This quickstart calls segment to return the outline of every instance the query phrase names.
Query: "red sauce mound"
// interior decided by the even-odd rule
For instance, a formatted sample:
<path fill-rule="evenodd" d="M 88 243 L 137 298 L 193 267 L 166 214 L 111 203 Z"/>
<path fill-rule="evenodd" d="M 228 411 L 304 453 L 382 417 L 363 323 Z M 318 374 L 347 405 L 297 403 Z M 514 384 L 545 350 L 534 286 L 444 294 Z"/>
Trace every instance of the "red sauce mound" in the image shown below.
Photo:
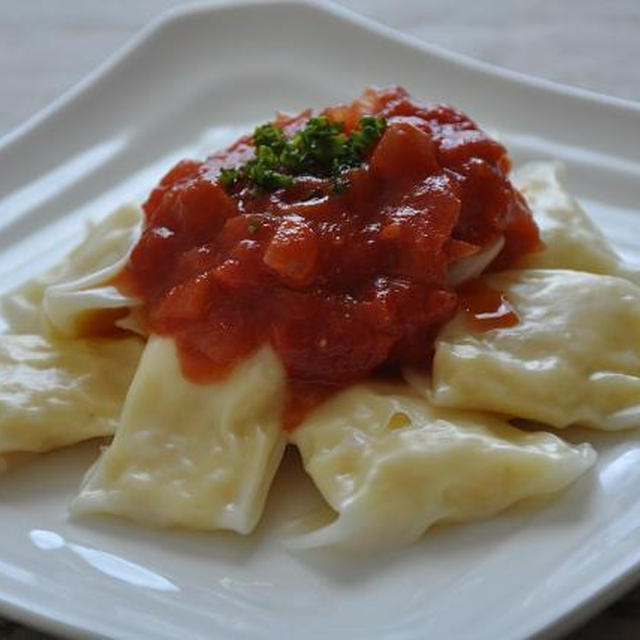
<path fill-rule="evenodd" d="M 328 108 L 323 112 L 330 120 L 343 121 L 347 135 L 365 114 L 386 118 L 387 129 L 360 166 L 347 171 L 344 190 L 337 192 L 331 178 L 298 176 L 292 186 L 270 193 L 258 192 L 249 185 L 238 185 L 227 192 L 218 179 L 221 168 L 238 167 L 254 156 L 250 135 L 202 162 L 186 160 L 175 166 L 152 192 L 144 206 L 147 226 L 130 259 L 125 278 L 146 304 L 151 331 L 176 337 L 186 376 L 201 383 L 222 375 L 257 347 L 267 342 L 274 346 L 297 388 L 312 385 L 343 385 L 381 369 L 429 359 L 435 330 L 457 310 L 458 294 L 446 283 L 449 266 L 504 237 L 504 246 L 491 266 L 500 269 L 539 246 L 538 232 L 526 204 L 507 179 L 509 161 L 504 147 L 486 135 L 465 115 L 445 104 L 418 104 L 402 89 L 369 90 L 351 105 Z M 279 116 L 275 123 L 290 135 L 310 118 L 310 112 L 294 117 Z"/>

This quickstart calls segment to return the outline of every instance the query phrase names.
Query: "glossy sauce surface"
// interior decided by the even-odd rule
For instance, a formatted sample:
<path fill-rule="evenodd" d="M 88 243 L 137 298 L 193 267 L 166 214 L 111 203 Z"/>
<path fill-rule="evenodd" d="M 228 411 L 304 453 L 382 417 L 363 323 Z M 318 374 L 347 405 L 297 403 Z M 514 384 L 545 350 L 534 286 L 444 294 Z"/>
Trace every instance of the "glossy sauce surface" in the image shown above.
<path fill-rule="evenodd" d="M 514 326 L 518 323 L 519 319 L 517 314 L 503 293 L 492 288 L 480 279 L 474 279 L 460 286 L 457 291 L 459 298 L 460 308 L 465 312 L 467 322 L 472 329 L 483 331 Z"/>
<path fill-rule="evenodd" d="M 344 188 L 337 192 L 333 179 L 309 175 L 296 177 L 292 186 L 267 193 L 242 182 L 227 190 L 219 180 L 221 168 L 239 167 L 254 156 L 251 135 L 202 161 L 185 160 L 175 166 L 152 192 L 144 206 L 147 224 L 124 274 L 125 285 L 145 300 L 150 331 L 176 337 L 184 372 L 191 380 L 205 382 L 221 376 L 262 343 L 270 342 L 284 363 L 297 398 L 288 413 L 295 417 L 326 392 L 379 371 L 428 360 L 436 330 L 456 312 L 459 294 L 446 284 L 449 266 L 504 237 L 504 246 L 490 268 L 502 268 L 539 245 L 538 232 L 525 203 L 506 178 L 509 162 L 505 149 L 460 112 L 446 105 L 417 103 L 402 89 L 369 90 L 352 104 L 330 108 L 322 112 L 331 120 L 343 122 L 348 134 L 365 114 L 386 118 L 387 128 L 360 165 L 343 173 Z M 275 123 L 290 136 L 311 117 L 307 112 L 294 117 L 279 115 Z"/>

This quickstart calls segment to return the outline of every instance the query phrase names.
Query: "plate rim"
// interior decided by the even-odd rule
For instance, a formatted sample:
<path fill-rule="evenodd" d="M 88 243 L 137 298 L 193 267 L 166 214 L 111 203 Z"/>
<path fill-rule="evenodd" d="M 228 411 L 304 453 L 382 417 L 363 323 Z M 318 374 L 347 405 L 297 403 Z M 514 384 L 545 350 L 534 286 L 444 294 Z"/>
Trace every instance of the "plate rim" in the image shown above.
<path fill-rule="evenodd" d="M 57 637 L 82 640 L 89 638 L 103 639 L 108 637 L 89 627 L 81 621 L 73 622 L 55 617 L 36 608 L 26 606 L 8 600 L 0 593 L 0 615 L 9 623 L 27 626 L 42 633 L 51 634 Z"/>
<path fill-rule="evenodd" d="M 119 66 L 142 45 L 173 22 L 196 15 L 233 11 L 250 12 L 254 7 L 275 6 L 286 8 L 304 7 L 323 12 L 367 31 L 377 37 L 404 45 L 429 56 L 517 86 L 530 88 L 547 94 L 568 97 L 640 117 L 640 101 L 635 101 L 553 81 L 509 69 L 456 52 L 394 29 L 329 0 L 219 0 L 212 2 L 200 0 L 171 8 L 160 13 L 149 21 L 94 69 L 60 95 L 10 131 L 0 136 L 0 152 L 4 152 L 30 135 L 52 118 L 69 107 L 108 75 L 117 73 Z M 555 637 L 568 632 L 603 609 L 633 586 L 640 578 L 640 555 L 625 568 L 614 570 L 585 596 L 569 603 L 561 614 L 548 617 L 533 627 L 532 637 L 541 638 Z M 107 637 L 83 620 L 72 621 L 45 611 L 39 606 L 26 606 L 13 600 L 0 592 L 0 613 L 11 621 L 28 625 L 41 631 L 76 638 Z"/>
<path fill-rule="evenodd" d="M 640 102 L 558 82 L 513 70 L 435 45 L 410 34 L 406 34 L 329 0 L 218 0 L 214 2 L 203 0 L 196 0 L 165 10 L 149 21 L 130 38 L 90 72 L 53 100 L 8 132 L 0 136 L 0 151 L 14 144 L 40 126 L 48 119 L 67 107 L 106 75 L 112 73 L 132 52 L 171 22 L 200 13 L 230 11 L 248 11 L 257 6 L 305 7 L 327 13 L 371 32 L 378 36 L 400 43 L 445 61 L 454 63 L 482 74 L 497 77 L 511 84 L 524 86 L 557 95 L 576 98 L 581 100 L 640 115 Z"/>

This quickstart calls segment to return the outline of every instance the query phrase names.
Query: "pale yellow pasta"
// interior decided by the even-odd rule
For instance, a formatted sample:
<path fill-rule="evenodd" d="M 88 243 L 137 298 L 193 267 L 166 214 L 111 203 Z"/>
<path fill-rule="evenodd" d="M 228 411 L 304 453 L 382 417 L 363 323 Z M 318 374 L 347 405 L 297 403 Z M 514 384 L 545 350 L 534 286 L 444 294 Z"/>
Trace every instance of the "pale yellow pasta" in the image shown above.
<path fill-rule="evenodd" d="M 173 339 L 151 336 L 123 408 L 122 418 L 113 442 L 90 471 L 71 509 L 74 514 L 107 513 L 124 516 L 150 526 L 178 526 L 193 529 L 229 529 L 244 533 L 250 532 L 259 520 L 270 485 L 286 445 L 281 423 L 286 374 L 271 348 L 263 348 L 235 368 L 226 379 L 208 384 L 194 384 L 183 376 Z"/>
<path fill-rule="evenodd" d="M 472 329 L 462 313 L 444 327 L 436 340 L 431 380 L 412 371 L 407 373 L 408 379 L 437 405 L 473 410 L 485 410 L 541 422 L 560 428 L 575 424 L 610 430 L 640 427 L 640 288 L 623 278 L 560 270 L 521 270 L 492 275 L 485 278 L 490 286 L 502 292 L 518 314 L 519 322 L 513 327 L 482 331 Z"/>
<path fill-rule="evenodd" d="M 563 174 L 563 165 L 555 162 L 538 162 L 525 165 L 515 171 L 512 177 L 513 182 L 525 197 L 532 211 L 545 247 L 542 251 L 527 255 L 517 264 L 518 268 L 569 269 L 609 275 L 618 275 L 630 278 L 636 282 L 640 281 L 639 274 L 624 265 L 601 231 L 593 222 L 574 197 L 567 192 L 562 182 Z"/>
<path fill-rule="evenodd" d="M 365 551 L 403 545 L 416 540 L 432 525 L 439 522 L 464 522 L 493 515 L 525 497 L 555 492 L 569 485 L 593 463 L 596 454 L 589 445 L 571 446 L 552 434 L 523 432 L 509 425 L 504 418 L 483 413 L 434 408 L 426 399 L 403 385 L 387 385 L 370 383 L 356 386 L 344 391 L 315 410 L 292 434 L 291 438 L 300 450 L 305 468 L 328 503 L 337 512 L 337 518 L 327 526 L 292 539 L 289 543 L 299 547 L 336 546 Z"/>
<path fill-rule="evenodd" d="M 0 455 L 17 452 L 43 452 L 98 436 L 113 435 L 117 424 L 122 405 L 142 350 L 142 341 L 136 338 L 110 339 L 53 340 L 37 335 L 22 335 L 2 334 L 0 340 Z"/>
<path fill-rule="evenodd" d="M 142 215 L 140 208 L 136 205 L 122 206 L 98 223 L 89 223 L 85 239 L 60 263 L 42 275 L 30 280 L 4 296 L 0 301 L 0 312 L 11 333 L 22 333 L 33 334 L 51 331 L 69 337 L 77 336 L 78 323 L 85 313 L 105 308 L 119 308 L 135 306 L 140 303 L 134 298 L 123 294 L 108 282 L 122 269 L 131 249 L 139 237 Z"/>

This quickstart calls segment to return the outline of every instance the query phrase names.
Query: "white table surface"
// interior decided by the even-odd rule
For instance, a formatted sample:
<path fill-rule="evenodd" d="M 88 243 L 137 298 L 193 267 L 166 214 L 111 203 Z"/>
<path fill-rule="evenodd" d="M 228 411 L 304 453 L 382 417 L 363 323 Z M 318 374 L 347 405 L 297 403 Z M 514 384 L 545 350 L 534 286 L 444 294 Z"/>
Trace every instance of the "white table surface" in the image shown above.
<path fill-rule="evenodd" d="M 341 0 L 341 4 L 388 25 L 442 46 L 512 69 L 620 97 L 640 101 L 640 0 L 380 0 Z M 165 9 L 185 3 L 179 0 L 0 0 L 0 136 L 5 134 L 73 85 L 126 41 L 147 21 Z M 603 639 L 626 640 L 640 638 L 640 588 L 626 597 L 571 636 L 587 640 Z M 47 636 L 0 620 L 0 640 L 36 640 Z"/>

